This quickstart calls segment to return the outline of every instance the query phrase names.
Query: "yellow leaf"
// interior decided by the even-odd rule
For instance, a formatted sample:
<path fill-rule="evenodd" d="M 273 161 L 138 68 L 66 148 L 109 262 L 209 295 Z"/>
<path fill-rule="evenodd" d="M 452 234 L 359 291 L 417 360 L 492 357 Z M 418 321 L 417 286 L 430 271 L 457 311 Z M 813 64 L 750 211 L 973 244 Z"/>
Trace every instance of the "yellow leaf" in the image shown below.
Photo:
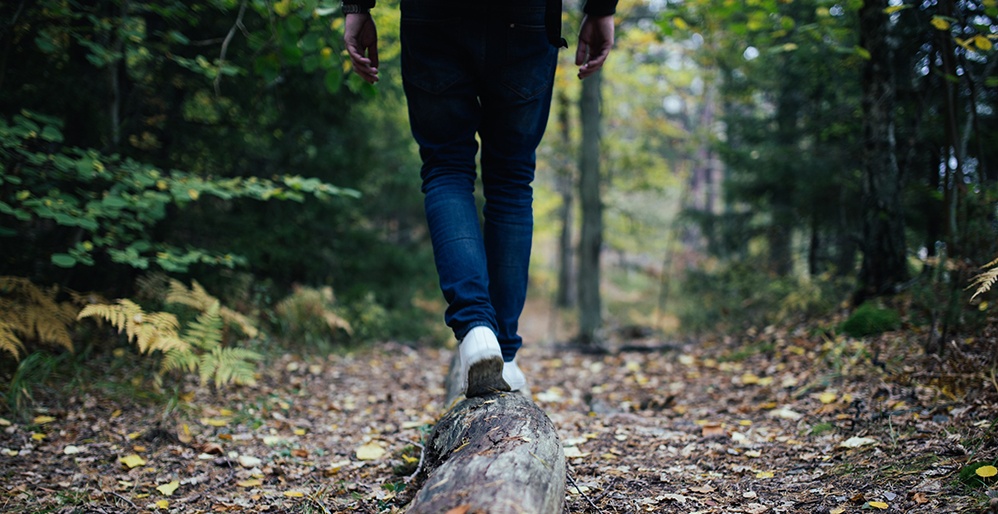
<path fill-rule="evenodd" d="M 166 500 L 159 500 L 155 502 L 155 505 L 160 509 L 168 509 L 169 507 L 169 502 Z"/>
<path fill-rule="evenodd" d="M 38 416 L 33 419 L 33 423 L 39 425 L 47 424 L 56 420 L 56 418 L 49 416 L 41 415 L 43 416 Z"/>
<path fill-rule="evenodd" d="M 120 462 L 130 469 L 134 468 L 138 466 L 143 466 L 147 463 L 143 458 L 136 454 L 132 454 L 125 457 L 120 458 L 119 461 Z"/>
<path fill-rule="evenodd" d="M 941 30 L 948 30 L 951 26 L 950 22 L 943 18 L 939 16 L 933 16 L 931 23 L 936 29 Z"/>
<path fill-rule="evenodd" d="M 837 397 L 836 393 L 830 391 L 826 391 L 819 396 L 819 399 L 822 404 L 830 404 L 836 401 Z"/>
<path fill-rule="evenodd" d="M 133 432 L 128 434 L 127 433 L 127 438 L 131 440 L 135 440 L 143 434 L 140 432 Z"/>
<path fill-rule="evenodd" d="M 673 23 L 677 28 L 681 30 L 685 30 L 689 28 L 689 26 L 687 22 L 683 19 L 679 17 L 673 18 Z"/>
<path fill-rule="evenodd" d="M 304 497 L 304 493 L 303 493 L 299 491 L 286 491 L 282 494 L 287 497 Z"/>
<path fill-rule="evenodd" d="M 282 0 L 275 3 L 273 8 L 274 8 L 275 13 L 282 17 L 284 17 L 288 15 L 290 11 L 290 0 Z"/>
<path fill-rule="evenodd" d="M 372 441 L 356 449 L 356 457 L 360 460 L 379 460 L 387 451 L 376 441 Z"/>
<path fill-rule="evenodd" d="M 216 418 L 204 418 L 200 420 L 203 424 L 215 427 L 224 427 L 228 425 L 228 420 L 224 419 Z"/>
<path fill-rule="evenodd" d="M 232 410 L 225 408 L 219 410 L 220 415 L 227 417 L 231 416 L 235 413 Z"/>
<path fill-rule="evenodd" d="M 116 418 L 122 415 L 122 410 L 118 409 L 117 409 L 111 413 L 111 418 Z"/>
<path fill-rule="evenodd" d="M 238 486 L 247 488 L 252 487 L 256 487 L 262 485 L 262 479 L 246 479 L 248 480 L 243 480 L 236 483 Z"/>
<path fill-rule="evenodd" d="M 162 484 L 155 489 L 165 496 L 169 496 L 173 494 L 180 485 L 179 481 L 175 480 L 166 484 Z"/>
<path fill-rule="evenodd" d="M 983 51 L 987 51 L 991 49 L 993 45 L 990 40 L 986 37 L 978 33 L 973 39 L 974 45 Z"/>
<path fill-rule="evenodd" d="M 405 463 L 410 464 L 418 462 L 418 458 L 406 455 L 403 455 L 402 457 Z"/>
<path fill-rule="evenodd" d="M 765 479 L 772 478 L 776 475 L 773 472 L 769 471 L 763 471 L 765 472 L 760 472 L 755 475 L 757 479 Z"/>
<path fill-rule="evenodd" d="M 983 466 L 976 469 L 975 472 L 978 476 L 985 478 L 989 478 L 998 475 L 998 468 L 989 465 L 987 466 Z"/>
<path fill-rule="evenodd" d="M 297 428 L 298 429 L 294 429 L 293 432 L 295 435 L 302 436 L 306 435 L 306 431 L 305 429 Z"/>
<path fill-rule="evenodd" d="M 892 14 L 900 11 L 911 6 L 904 4 L 896 5 L 888 7 L 882 10 L 886 14 Z"/>
<path fill-rule="evenodd" d="M 967 39 L 959 38 L 954 38 L 954 41 L 960 46 L 968 50 L 973 50 L 970 44 L 971 40 Z"/>
<path fill-rule="evenodd" d="M 889 508 L 889 504 L 882 502 L 876 501 L 872 501 L 867 504 L 871 507 L 882 510 L 885 510 Z"/>
<path fill-rule="evenodd" d="M 31 437 L 33 440 L 40 441 L 46 438 L 46 434 L 42 433 L 32 433 Z"/>
<path fill-rule="evenodd" d="M 746 373 L 741 376 L 741 380 L 743 385 L 751 385 L 758 384 L 760 380 L 759 377 L 751 373 Z"/>

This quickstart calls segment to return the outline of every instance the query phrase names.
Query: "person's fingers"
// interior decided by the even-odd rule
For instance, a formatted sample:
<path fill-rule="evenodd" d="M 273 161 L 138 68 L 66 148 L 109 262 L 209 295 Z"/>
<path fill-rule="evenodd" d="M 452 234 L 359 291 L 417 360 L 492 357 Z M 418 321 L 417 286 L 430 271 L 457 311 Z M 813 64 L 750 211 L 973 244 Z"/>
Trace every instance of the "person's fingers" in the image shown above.
<path fill-rule="evenodd" d="M 575 66 L 583 65 L 587 56 L 588 52 L 588 45 L 585 40 L 580 37 L 577 48 L 575 59 Z"/>
<path fill-rule="evenodd" d="M 368 48 L 368 55 L 370 62 L 370 66 L 375 69 L 376 74 L 376 69 L 379 65 L 379 61 L 378 48 L 376 43 Z"/>

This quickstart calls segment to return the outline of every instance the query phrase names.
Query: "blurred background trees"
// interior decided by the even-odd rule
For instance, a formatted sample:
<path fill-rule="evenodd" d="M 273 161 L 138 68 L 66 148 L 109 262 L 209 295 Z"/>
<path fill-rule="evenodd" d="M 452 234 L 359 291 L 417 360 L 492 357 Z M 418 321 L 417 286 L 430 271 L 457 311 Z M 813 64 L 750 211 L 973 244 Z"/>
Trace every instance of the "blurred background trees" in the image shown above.
<path fill-rule="evenodd" d="M 953 332 L 977 330 L 989 314 L 985 294 L 968 306 L 967 284 L 998 252 L 995 225 L 998 76 L 995 72 L 998 8 L 993 0 L 923 2 L 802 0 L 688 0 L 681 2 L 621 1 L 617 45 L 599 83 L 581 87 L 572 64 L 579 7 L 566 1 L 565 32 L 572 49 L 563 52 L 548 135 L 540 148 L 535 210 L 538 219 L 530 301 L 567 320 L 568 335 L 549 332 L 547 338 L 575 337 L 597 344 L 623 325 L 679 334 L 729 330 L 841 314 L 865 301 L 892 302 L 911 324 L 927 328 L 934 345 Z M 291 347 L 391 339 L 444 342 L 440 299 L 424 227 L 416 150 L 409 134 L 398 66 L 398 2 L 385 0 L 374 10 L 381 38 L 382 79 L 375 88 L 352 76 L 343 52 L 339 2 L 311 0 L 14 1 L 0 4 L 0 276 L 29 278 L 56 301 L 94 302 L 69 291 L 90 292 L 103 298 L 145 298 L 149 309 L 170 309 L 151 284 L 164 282 L 160 272 L 189 284 L 196 280 L 223 303 L 261 321 L 263 339 Z M 0 334 L 15 334 L 27 351 L 45 339 L 30 321 L 7 310 Z"/>

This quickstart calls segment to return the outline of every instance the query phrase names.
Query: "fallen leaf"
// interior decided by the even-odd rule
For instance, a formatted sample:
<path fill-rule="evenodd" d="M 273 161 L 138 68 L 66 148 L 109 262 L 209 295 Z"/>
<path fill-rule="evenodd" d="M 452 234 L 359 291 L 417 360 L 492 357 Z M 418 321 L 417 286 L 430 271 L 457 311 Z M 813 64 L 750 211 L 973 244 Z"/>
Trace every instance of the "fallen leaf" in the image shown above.
<path fill-rule="evenodd" d="M 165 484 L 156 487 L 156 490 L 165 496 L 169 496 L 173 494 L 180 485 L 179 481 L 175 480 Z"/>
<path fill-rule="evenodd" d="M 764 471 L 756 474 L 755 477 L 758 479 L 764 479 L 773 478 L 775 475 L 775 473 L 770 471 Z"/>
<path fill-rule="evenodd" d="M 702 437 L 706 438 L 724 436 L 726 435 L 726 432 L 721 424 L 717 422 L 710 422 L 702 427 Z"/>
<path fill-rule="evenodd" d="M 0 426 L 10 426 L 11 424 L 12 423 L 8 420 L 4 418 L 0 418 Z"/>
<path fill-rule="evenodd" d="M 237 459 L 239 465 L 245 468 L 252 468 L 260 466 L 262 464 L 262 460 L 256 457 L 245 455 L 241 455 Z"/>
<path fill-rule="evenodd" d="M 131 440 L 135 440 L 143 434 L 140 432 L 132 432 L 128 434 L 127 433 L 127 438 Z"/>
<path fill-rule="evenodd" d="M 446 514 L 466 514 L 470 509 L 470 505 L 460 505 L 462 506 L 455 507 L 447 511 Z"/>
<path fill-rule="evenodd" d="M 842 442 L 839 446 L 845 448 L 857 448 L 863 446 L 876 444 L 878 442 L 876 440 L 871 438 L 854 436 Z"/>
<path fill-rule="evenodd" d="M 929 502 L 930 500 L 929 499 L 924 493 L 920 492 L 916 492 L 912 497 L 912 498 L 916 503 L 920 504 L 924 504 Z"/>
<path fill-rule="evenodd" d="M 977 475 L 983 478 L 988 478 L 996 476 L 998 473 L 998 469 L 994 466 L 988 465 L 986 466 L 982 466 L 976 469 L 975 472 Z"/>
<path fill-rule="evenodd" d="M 704 493 L 704 494 L 713 492 L 717 489 L 715 488 L 708 484 L 709 485 L 691 487 L 689 490 L 692 492 L 700 493 Z"/>
<path fill-rule="evenodd" d="M 372 441 L 359 447 L 356 451 L 356 457 L 360 460 L 377 460 L 384 456 L 386 450 L 376 441 Z"/>
<path fill-rule="evenodd" d="M 119 461 L 120 462 L 130 469 L 134 468 L 138 466 L 143 466 L 147 463 L 143 458 L 136 454 L 132 454 L 125 457 L 120 458 Z"/>
<path fill-rule="evenodd" d="M 66 455 L 72 455 L 80 453 L 83 451 L 81 448 L 73 445 L 68 445 L 64 448 L 63 453 Z"/>
<path fill-rule="evenodd" d="M 33 440 L 40 441 L 46 438 L 47 437 L 45 433 L 36 433 L 38 432 L 30 434 Z"/>
<path fill-rule="evenodd" d="M 303 458 L 307 457 L 308 455 L 308 451 L 303 449 L 293 449 L 292 451 L 291 449 L 291 454 L 296 457 Z"/>
<path fill-rule="evenodd" d="M 228 425 L 228 420 L 224 419 L 216 418 L 201 418 L 201 423 L 209 426 L 218 427 L 224 427 Z"/>
<path fill-rule="evenodd" d="M 835 392 L 827 391 L 818 396 L 819 401 L 823 404 L 830 404 L 836 401 L 838 396 Z"/>
<path fill-rule="evenodd" d="M 155 502 L 155 505 L 160 509 L 168 509 L 169 507 L 169 502 L 166 500 L 159 500 Z"/>
<path fill-rule="evenodd" d="M 302 436 L 306 435 L 306 431 L 305 429 L 297 428 L 298 429 L 294 429 L 293 432 L 295 435 Z"/>
<path fill-rule="evenodd" d="M 573 458 L 581 458 L 585 457 L 589 455 L 589 453 L 585 453 L 580 451 L 576 446 L 572 446 L 564 448 L 565 457 L 570 459 Z"/>
<path fill-rule="evenodd" d="M 32 423 L 39 425 L 43 425 L 54 421 L 57 419 L 54 417 L 45 415 L 41 415 L 34 418 Z"/>
<path fill-rule="evenodd" d="M 299 491 L 286 491 L 282 494 L 286 497 L 304 497 L 304 493 Z"/>
<path fill-rule="evenodd" d="M 235 484 L 238 486 L 247 488 L 252 487 L 256 487 L 262 485 L 263 482 L 262 479 L 249 479 L 245 480 L 239 481 Z"/>
<path fill-rule="evenodd" d="M 769 413 L 769 416 L 778 418 L 783 419 L 793 420 L 797 420 L 802 419 L 803 415 L 790 409 L 786 407 L 784 407 L 774 410 Z"/>
<path fill-rule="evenodd" d="M 889 504 L 882 502 L 876 501 L 872 501 L 867 504 L 871 507 L 882 510 L 885 510 L 889 508 Z"/>

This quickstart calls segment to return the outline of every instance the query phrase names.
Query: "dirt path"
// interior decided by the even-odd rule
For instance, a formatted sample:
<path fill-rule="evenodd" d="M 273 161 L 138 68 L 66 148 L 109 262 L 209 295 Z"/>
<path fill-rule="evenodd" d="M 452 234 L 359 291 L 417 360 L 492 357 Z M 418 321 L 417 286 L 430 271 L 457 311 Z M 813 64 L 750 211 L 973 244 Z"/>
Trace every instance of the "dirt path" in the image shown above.
<path fill-rule="evenodd" d="M 675 346 L 654 338 L 626 341 L 631 351 L 592 357 L 548 348 L 525 348 L 521 364 L 533 384 L 534 399 L 554 420 L 567 450 L 570 480 L 565 512 L 824 512 L 982 512 L 996 493 L 994 483 L 973 488 L 958 481 L 958 472 L 970 462 L 995 462 L 997 407 L 980 399 L 966 403 L 954 391 L 923 385 L 901 349 L 882 348 L 893 360 L 878 363 L 862 343 L 769 331 L 725 341 Z M 305 359 L 287 355 L 268 364 L 257 386 L 232 389 L 219 396 L 201 388 L 174 411 L 89 395 L 62 399 L 24 421 L 0 419 L 0 512 L 400 512 L 406 498 L 405 481 L 419 463 L 419 444 L 444 408 L 442 380 L 450 353 L 389 344 L 358 354 Z"/>

